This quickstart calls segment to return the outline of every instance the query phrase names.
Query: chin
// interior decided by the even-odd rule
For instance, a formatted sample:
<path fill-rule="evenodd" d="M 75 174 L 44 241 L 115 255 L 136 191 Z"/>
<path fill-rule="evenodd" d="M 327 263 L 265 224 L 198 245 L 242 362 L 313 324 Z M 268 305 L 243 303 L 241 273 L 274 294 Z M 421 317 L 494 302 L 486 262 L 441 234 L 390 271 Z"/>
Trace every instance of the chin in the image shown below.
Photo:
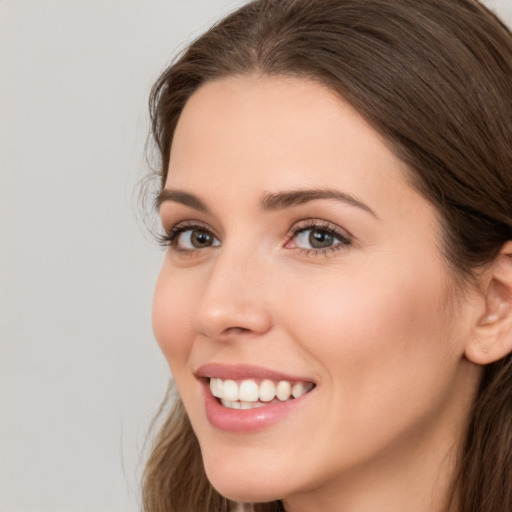
<path fill-rule="evenodd" d="M 284 495 L 288 495 L 288 490 L 289 483 L 281 480 L 276 481 L 272 474 L 263 470 L 256 471 L 249 468 L 246 465 L 238 464 L 231 459 L 225 459 L 213 464 L 209 464 L 205 461 L 205 468 L 208 479 L 217 492 L 228 499 L 239 502 L 248 503 L 263 503 L 282 499 Z"/>
<path fill-rule="evenodd" d="M 261 480 L 257 482 L 244 480 L 226 481 L 225 479 L 211 478 L 208 476 L 211 484 L 221 495 L 233 501 L 245 503 L 260 503 L 269 502 L 282 499 L 283 495 L 273 486 L 269 486 L 268 481 Z"/>

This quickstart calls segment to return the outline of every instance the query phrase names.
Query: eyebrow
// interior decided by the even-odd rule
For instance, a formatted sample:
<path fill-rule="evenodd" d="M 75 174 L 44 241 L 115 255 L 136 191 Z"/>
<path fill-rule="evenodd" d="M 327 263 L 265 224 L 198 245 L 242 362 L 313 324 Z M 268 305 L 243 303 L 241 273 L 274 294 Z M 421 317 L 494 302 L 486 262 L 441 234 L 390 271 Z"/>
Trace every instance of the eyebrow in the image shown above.
<path fill-rule="evenodd" d="M 156 197 L 154 203 L 155 207 L 158 211 L 163 202 L 170 201 L 185 205 L 197 210 L 205 213 L 209 213 L 209 210 L 205 203 L 196 196 L 192 194 L 179 190 L 175 190 L 163 189 Z"/>
<path fill-rule="evenodd" d="M 361 209 L 371 214 L 377 218 L 375 212 L 367 205 L 353 196 L 337 190 L 320 188 L 321 189 L 310 189 L 290 191 L 275 193 L 269 193 L 264 196 L 261 202 L 261 206 L 263 210 L 268 211 L 287 208 L 304 204 L 311 201 L 322 199 L 333 199 Z"/>
<path fill-rule="evenodd" d="M 333 199 L 361 209 L 378 218 L 374 211 L 366 204 L 354 197 L 350 195 L 337 190 L 321 188 L 319 189 L 312 189 L 296 190 L 265 194 L 261 199 L 260 206 L 263 211 L 271 211 L 288 208 L 301 205 L 315 200 L 328 199 Z M 179 203 L 205 213 L 211 213 L 206 204 L 193 194 L 184 191 L 178 190 L 163 189 L 157 196 L 155 200 L 155 207 L 158 211 L 163 202 L 170 201 Z"/>

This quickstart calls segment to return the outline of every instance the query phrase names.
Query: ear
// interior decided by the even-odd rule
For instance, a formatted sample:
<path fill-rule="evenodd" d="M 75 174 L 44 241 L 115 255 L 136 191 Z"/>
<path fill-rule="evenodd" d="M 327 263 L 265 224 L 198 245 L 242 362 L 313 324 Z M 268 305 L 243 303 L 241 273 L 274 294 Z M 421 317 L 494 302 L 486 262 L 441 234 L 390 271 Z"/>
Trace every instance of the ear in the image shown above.
<path fill-rule="evenodd" d="M 482 275 L 482 307 L 483 313 L 479 314 L 473 327 L 473 334 L 467 342 L 465 354 L 468 359 L 476 364 L 485 365 L 501 359 L 512 352 L 512 240 L 505 243 L 500 252 L 491 265 Z"/>

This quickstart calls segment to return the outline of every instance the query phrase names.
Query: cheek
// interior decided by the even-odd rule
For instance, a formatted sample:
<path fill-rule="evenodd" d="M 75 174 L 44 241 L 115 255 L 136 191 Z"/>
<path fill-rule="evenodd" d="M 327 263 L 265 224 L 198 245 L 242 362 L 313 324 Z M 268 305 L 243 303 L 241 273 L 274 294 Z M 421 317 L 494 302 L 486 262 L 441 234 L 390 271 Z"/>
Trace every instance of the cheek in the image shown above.
<path fill-rule="evenodd" d="M 325 369 L 328 382 L 343 398 L 358 407 L 364 393 L 365 403 L 386 400 L 391 396 L 400 396 L 415 387 L 420 393 L 428 389 L 448 365 L 452 367 L 444 374 L 447 379 L 460 358 L 455 345 L 449 341 L 450 328 L 442 312 L 445 299 L 445 284 L 439 272 L 411 268 L 388 272 L 396 267 L 392 265 L 380 272 L 378 267 L 371 272 L 341 276 L 337 279 L 327 279 L 308 294 L 291 293 L 287 303 L 290 314 L 288 324 L 293 336 L 319 365 Z"/>
<path fill-rule="evenodd" d="M 392 446 L 412 432 L 423 432 L 433 423 L 440 422 L 447 408 L 462 356 L 451 337 L 451 327 L 442 314 L 445 291 L 444 279 L 437 271 L 421 273 L 404 269 L 400 272 L 383 270 L 374 267 L 373 272 L 341 274 L 336 278 L 317 280 L 316 286 L 308 286 L 306 280 L 302 284 L 302 293 L 289 293 L 286 312 L 288 333 L 302 349 L 317 370 L 322 388 L 315 417 L 327 418 L 323 426 L 325 438 L 330 439 L 327 451 L 321 441 L 312 441 L 312 451 L 325 454 L 319 463 L 323 471 L 334 471 L 362 460 L 368 460 L 383 449 Z"/>
<path fill-rule="evenodd" d="M 192 327 L 190 319 L 191 309 L 191 287 L 187 286 L 170 273 L 165 262 L 157 281 L 154 294 L 152 320 L 154 335 L 175 377 L 183 369 L 192 348 L 191 340 L 193 339 Z"/>

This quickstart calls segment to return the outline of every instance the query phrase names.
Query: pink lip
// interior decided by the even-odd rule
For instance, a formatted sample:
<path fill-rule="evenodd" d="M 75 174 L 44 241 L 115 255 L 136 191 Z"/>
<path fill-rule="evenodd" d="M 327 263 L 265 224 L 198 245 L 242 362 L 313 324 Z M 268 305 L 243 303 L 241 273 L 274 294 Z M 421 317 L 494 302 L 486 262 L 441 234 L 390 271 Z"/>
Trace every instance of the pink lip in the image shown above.
<path fill-rule="evenodd" d="M 261 367 L 250 365 L 233 365 L 217 363 L 209 363 L 199 367 L 194 374 L 201 378 L 220 378 L 224 380 L 229 379 L 235 380 L 252 379 L 269 379 L 274 381 L 287 380 L 293 382 L 301 381 L 306 382 L 313 382 L 310 378 L 298 376 L 292 376 L 273 370 Z"/>
<path fill-rule="evenodd" d="M 223 431 L 234 432 L 251 432 L 267 428 L 284 418 L 292 414 L 302 406 L 307 398 L 312 392 L 305 394 L 299 398 L 278 403 L 271 403 L 263 407 L 251 409 L 232 409 L 222 406 L 219 400 L 212 395 L 207 382 L 203 380 L 203 393 L 207 418 L 212 426 Z"/>
<path fill-rule="evenodd" d="M 230 365 L 211 363 L 200 367 L 195 373 L 200 380 L 207 418 L 212 426 L 218 429 L 229 432 L 253 432 L 267 428 L 298 411 L 306 402 L 312 391 L 296 399 L 280 402 L 274 402 L 259 408 L 249 409 L 232 409 L 222 406 L 219 400 L 212 395 L 207 377 L 238 380 L 249 379 L 268 379 L 276 381 L 282 380 L 311 382 L 310 379 L 287 375 L 276 371 L 250 365 Z"/>

